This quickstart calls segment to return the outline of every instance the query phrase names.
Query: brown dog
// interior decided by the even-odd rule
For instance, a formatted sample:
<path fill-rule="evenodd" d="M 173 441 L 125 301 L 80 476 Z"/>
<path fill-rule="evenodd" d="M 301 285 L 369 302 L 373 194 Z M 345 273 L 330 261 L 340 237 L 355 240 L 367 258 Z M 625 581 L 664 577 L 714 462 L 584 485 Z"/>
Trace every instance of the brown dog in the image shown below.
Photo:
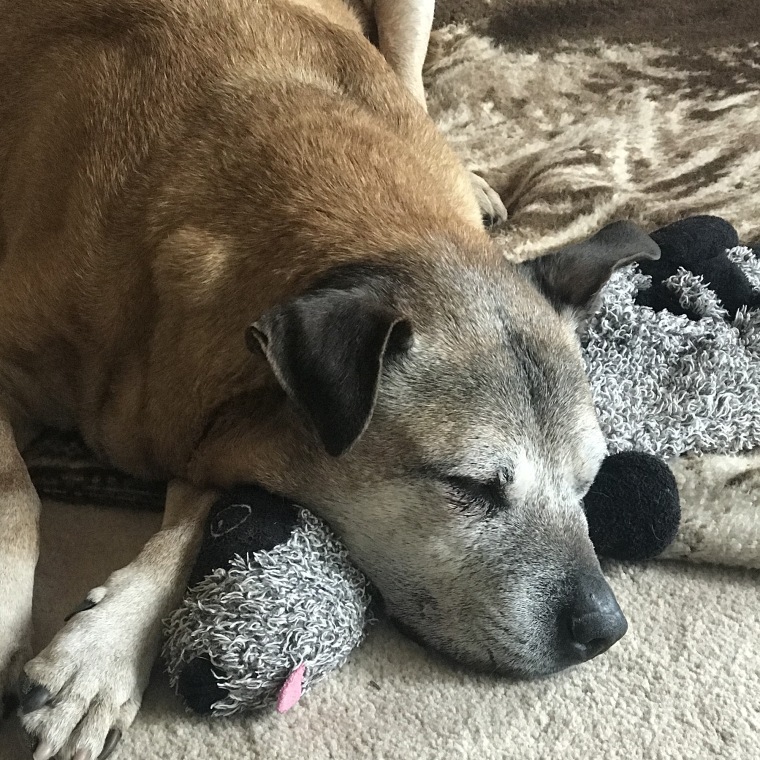
<path fill-rule="evenodd" d="M 94 758 L 109 751 L 135 716 L 159 644 L 161 619 L 181 595 L 213 489 L 253 480 L 311 506 L 331 523 L 382 593 L 390 614 L 428 644 L 474 666 L 541 674 L 593 657 L 623 635 L 626 625 L 594 557 L 580 501 L 606 451 L 586 385 L 575 329 L 614 267 L 659 252 L 648 236 L 621 222 L 586 242 L 520 267 L 506 263 L 490 244 L 470 179 L 421 106 L 420 56 L 398 37 L 410 16 L 399 2 L 375 2 L 380 42 L 398 73 L 366 39 L 360 15 L 337 0 L 0 0 L 0 620 L 0 685 L 10 691 L 24 666 L 22 723 L 37 744 L 35 758 Z M 27 663 L 39 504 L 18 450 L 41 425 L 78 428 L 94 451 L 133 474 L 170 479 L 164 525 L 135 561 L 99 586 L 46 649 Z M 430 2 L 412 6 L 426 43 Z"/>

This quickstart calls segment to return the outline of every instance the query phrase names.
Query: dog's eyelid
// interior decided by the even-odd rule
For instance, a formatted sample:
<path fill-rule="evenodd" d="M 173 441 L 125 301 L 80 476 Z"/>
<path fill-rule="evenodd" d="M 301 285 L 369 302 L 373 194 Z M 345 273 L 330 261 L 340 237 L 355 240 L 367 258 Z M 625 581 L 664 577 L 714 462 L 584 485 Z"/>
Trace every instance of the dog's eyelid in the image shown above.
<path fill-rule="evenodd" d="M 463 473 L 460 466 L 450 463 L 434 463 L 419 466 L 413 469 L 424 477 L 445 483 L 463 493 L 471 495 L 473 499 L 478 499 L 490 503 L 495 510 L 499 510 L 508 506 L 508 488 L 514 483 L 514 469 L 510 466 L 504 466 L 497 469 L 493 474 L 475 475 Z"/>
<path fill-rule="evenodd" d="M 468 489 L 476 489 L 485 488 L 496 484 L 496 480 L 484 481 L 474 477 L 454 474 L 451 474 L 444 477 L 445 480 Z"/>
<path fill-rule="evenodd" d="M 498 478 L 494 477 L 486 481 L 471 477 L 449 474 L 440 479 L 454 492 L 460 494 L 470 505 L 483 507 L 487 515 L 494 515 L 504 510 L 509 506 L 505 491 Z"/>
<path fill-rule="evenodd" d="M 423 465 L 417 469 L 424 476 L 451 482 L 458 482 L 462 485 L 468 484 L 472 487 L 491 488 L 503 490 L 513 482 L 513 475 L 511 471 L 505 468 L 497 470 L 493 476 L 480 477 L 461 473 L 455 465 Z"/>

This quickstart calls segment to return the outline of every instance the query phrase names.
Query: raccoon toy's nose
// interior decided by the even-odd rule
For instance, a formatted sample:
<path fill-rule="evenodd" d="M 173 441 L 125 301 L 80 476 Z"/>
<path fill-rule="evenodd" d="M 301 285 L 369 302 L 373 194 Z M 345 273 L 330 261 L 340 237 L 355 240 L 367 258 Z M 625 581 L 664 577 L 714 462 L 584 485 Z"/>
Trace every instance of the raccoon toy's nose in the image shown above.
<path fill-rule="evenodd" d="M 605 651 L 624 636 L 629 626 L 616 600 L 611 588 L 600 574 L 589 574 L 579 577 L 575 597 L 563 617 L 562 625 L 563 633 L 567 636 L 571 657 L 578 662 L 589 660 Z"/>

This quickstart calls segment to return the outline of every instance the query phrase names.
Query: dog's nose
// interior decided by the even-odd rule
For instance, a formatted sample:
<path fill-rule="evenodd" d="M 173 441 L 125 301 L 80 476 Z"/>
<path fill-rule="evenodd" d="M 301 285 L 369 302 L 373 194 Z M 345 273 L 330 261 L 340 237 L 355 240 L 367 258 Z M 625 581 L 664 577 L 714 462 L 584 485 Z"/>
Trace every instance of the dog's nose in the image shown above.
<path fill-rule="evenodd" d="M 612 590 L 600 574 L 589 575 L 579 577 L 576 594 L 565 615 L 562 626 L 567 637 L 572 657 L 579 662 L 589 660 L 607 650 L 626 634 L 628 623 L 619 606 Z"/>

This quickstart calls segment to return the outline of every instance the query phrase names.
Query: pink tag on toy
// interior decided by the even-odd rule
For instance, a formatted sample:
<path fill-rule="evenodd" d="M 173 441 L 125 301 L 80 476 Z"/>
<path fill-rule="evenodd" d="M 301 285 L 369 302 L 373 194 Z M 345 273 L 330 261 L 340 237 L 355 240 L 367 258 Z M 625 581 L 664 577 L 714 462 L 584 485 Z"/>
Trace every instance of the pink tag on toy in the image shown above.
<path fill-rule="evenodd" d="M 284 713 L 290 709 L 298 702 L 302 695 L 303 691 L 303 678 L 305 670 L 305 665 L 301 664 L 288 676 L 279 693 L 277 699 L 276 708 L 279 713 Z"/>

